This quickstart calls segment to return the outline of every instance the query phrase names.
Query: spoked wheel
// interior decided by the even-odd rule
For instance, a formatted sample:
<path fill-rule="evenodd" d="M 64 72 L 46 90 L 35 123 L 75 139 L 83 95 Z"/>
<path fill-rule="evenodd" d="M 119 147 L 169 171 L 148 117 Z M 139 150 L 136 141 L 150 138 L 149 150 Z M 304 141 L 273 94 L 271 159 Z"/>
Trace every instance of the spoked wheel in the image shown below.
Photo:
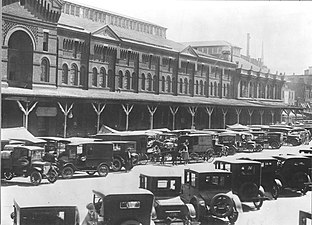
<path fill-rule="evenodd" d="M 65 179 L 69 179 L 73 177 L 74 171 L 72 167 L 68 166 L 64 167 L 61 173 L 62 177 Z"/>
<path fill-rule="evenodd" d="M 100 164 L 98 167 L 97 171 L 98 171 L 99 176 L 105 177 L 107 176 L 109 172 L 109 168 L 108 166 L 104 164 Z"/>
<path fill-rule="evenodd" d="M 34 185 L 36 186 L 40 184 L 42 180 L 42 176 L 40 172 L 36 171 L 33 171 L 30 176 L 30 182 Z"/>
<path fill-rule="evenodd" d="M 230 224 L 233 224 L 237 221 L 238 217 L 238 212 L 236 211 L 232 211 L 234 212 L 230 215 L 228 217 Z"/>
<path fill-rule="evenodd" d="M 212 149 L 208 149 L 205 154 L 205 156 L 204 156 L 207 161 L 208 163 L 209 161 L 209 163 L 213 161 L 215 157 L 214 152 Z"/>
<path fill-rule="evenodd" d="M 3 175 L 6 180 L 11 180 L 14 176 L 14 174 L 10 171 L 4 171 Z"/>
<path fill-rule="evenodd" d="M 112 170 L 116 172 L 121 170 L 122 166 L 122 162 L 119 158 L 115 158 L 113 159 Z"/>
<path fill-rule="evenodd" d="M 58 177 L 58 173 L 56 171 L 52 170 L 47 174 L 47 180 L 51 183 L 55 183 L 57 181 Z"/>

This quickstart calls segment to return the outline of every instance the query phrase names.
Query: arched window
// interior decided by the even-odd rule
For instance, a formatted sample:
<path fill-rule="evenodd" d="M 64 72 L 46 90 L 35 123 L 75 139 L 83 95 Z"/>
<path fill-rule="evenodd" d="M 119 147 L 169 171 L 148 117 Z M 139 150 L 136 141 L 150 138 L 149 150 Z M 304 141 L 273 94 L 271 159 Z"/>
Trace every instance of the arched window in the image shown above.
<path fill-rule="evenodd" d="M 188 94 L 188 81 L 186 77 L 184 80 L 184 94 Z"/>
<path fill-rule="evenodd" d="M 158 84 L 157 86 L 158 83 L 157 81 L 157 77 L 155 74 L 153 77 L 153 91 L 156 91 L 157 89 Z"/>
<path fill-rule="evenodd" d="M 63 64 L 62 69 L 62 83 L 64 84 L 68 84 L 68 68 L 67 64 Z"/>
<path fill-rule="evenodd" d="M 194 88 L 193 85 L 194 87 L 193 81 L 191 78 L 189 81 L 189 93 L 193 93 Z"/>
<path fill-rule="evenodd" d="M 213 84 L 214 83 L 210 82 L 210 95 L 213 96 Z"/>
<path fill-rule="evenodd" d="M 108 70 L 108 82 L 107 86 L 110 88 L 112 88 L 114 84 L 114 74 L 112 70 Z"/>
<path fill-rule="evenodd" d="M 165 78 L 166 77 L 162 76 L 162 82 L 161 89 L 162 87 L 162 92 L 165 92 L 165 87 L 166 85 Z"/>
<path fill-rule="evenodd" d="M 78 83 L 78 68 L 76 64 L 72 64 L 71 68 L 71 72 L 70 83 L 72 85 L 76 85 L 77 87 Z"/>
<path fill-rule="evenodd" d="M 129 71 L 127 70 L 125 75 L 126 77 L 126 89 L 129 90 L 131 89 L 131 76 Z"/>
<path fill-rule="evenodd" d="M 152 91 L 152 84 L 153 82 L 152 77 L 150 73 L 148 73 L 147 78 L 147 89 L 148 91 Z"/>
<path fill-rule="evenodd" d="M 138 81 L 137 75 L 134 71 L 132 74 L 132 89 L 137 90 L 137 81 L 138 83 L 137 79 Z"/>
<path fill-rule="evenodd" d="M 200 80 L 200 95 L 203 95 L 204 93 L 204 87 L 203 82 L 204 81 Z"/>
<path fill-rule="evenodd" d="M 200 93 L 199 92 L 199 85 L 198 80 L 196 80 L 196 84 L 195 89 L 196 94 Z"/>
<path fill-rule="evenodd" d="M 227 95 L 225 96 L 230 97 L 230 86 L 231 85 L 227 84 Z"/>
<path fill-rule="evenodd" d="M 40 81 L 47 82 L 49 82 L 49 78 L 50 66 L 49 62 L 47 58 L 43 58 L 41 62 L 41 72 Z"/>
<path fill-rule="evenodd" d="M 141 89 L 144 90 L 145 90 L 146 86 L 145 88 L 146 84 L 145 86 L 146 80 L 145 75 L 146 74 L 142 73 L 141 78 Z"/>
<path fill-rule="evenodd" d="M 80 71 L 80 78 L 79 83 L 81 86 L 85 86 L 89 85 L 87 83 L 87 77 L 86 68 L 83 66 L 81 66 Z"/>
<path fill-rule="evenodd" d="M 179 85 L 179 92 L 182 93 L 183 93 L 183 82 L 182 78 L 180 78 Z"/>
<path fill-rule="evenodd" d="M 119 77 L 118 82 L 118 86 L 121 90 L 123 87 L 123 72 L 121 71 L 119 71 L 119 75 L 118 79 Z"/>
<path fill-rule="evenodd" d="M 170 93 L 171 91 L 171 80 L 170 76 L 167 76 L 167 82 L 166 80 L 167 86 L 167 92 Z"/>
<path fill-rule="evenodd" d="M 92 86 L 97 87 L 97 79 L 98 73 L 97 68 L 93 68 L 92 73 Z"/>
<path fill-rule="evenodd" d="M 206 81 L 204 83 L 204 95 L 206 96 L 208 92 L 208 85 Z"/>
<path fill-rule="evenodd" d="M 105 88 L 106 86 L 106 71 L 104 67 L 103 66 L 100 70 L 99 82 L 99 86 Z"/>

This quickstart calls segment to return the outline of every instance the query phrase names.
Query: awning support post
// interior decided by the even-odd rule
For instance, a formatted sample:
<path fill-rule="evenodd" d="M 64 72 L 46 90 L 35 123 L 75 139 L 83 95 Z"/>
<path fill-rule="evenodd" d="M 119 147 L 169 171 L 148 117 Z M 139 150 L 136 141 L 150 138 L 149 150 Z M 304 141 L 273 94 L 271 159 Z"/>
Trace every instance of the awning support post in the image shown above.
<path fill-rule="evenodd" d="M 150 107 L 151 106 L 147 106 L 148 110 L 150 114 L 150 129 L 153 129 L 153 116 L 157 109 L 157 105 L 156 107 L 152 106 Z"/>
<path fill-rule="evenodd" d="M 273 125 L 274 123 L 274 119 L 275 113 L 272 109 L 271 112 L 272 121 L 271 121 Z"/>
<path fill-rule="evenodd" d="M 129 122 L 129 115 L 132 110 L 134 105 L 131 105 L 129 108 L 129 104 L 126 104 L 126 107 L 123 103 L 122 106 L 122 107 L 124 111 L 126 114 L 126 130 L 128 130 Z"/>
<path fill-rule="evenodd" d="M 254 111 L 253 109 L 248 109 L 249 119 L 249 123 L 251 126 L 251 121 L 252 115 Z"/>
<path fill-rule="evenodd" d="M 235 108 L 235 109 L 237 116 L 237 123 L 240 123 L 240 114 L 242 110 L 241 108 Z"/>
<path fill-rule="evenodd" d="M 28 121 L 30 112 L 34 109 L 38 102 L 36 102 L 32 105 L 30 109 L 29 108 L 29 102 L 26 102 L 26 106 L 25 109 L 20 101 L 17 101 L 18 105 L 20 109 L 23 113 L 24 114 L 23 119 L 23 125 L 28 131 Z"/>
<path fill-rule="evenodd" d="M 191 124 L 191 129 L 195 129 L 195 121 L 194 118 L 195 120 L 195 115 L 198 107 L 196 106 L 197 107 L 193 106 L 189 106 L 188 109 L 188 110 L 192 117 Z"/>
<path fill-rule="evenodd" d="M 175 128 L 175 116 L 179 108 L 179 106 L 175 107 L 169 106 L 170 111 L 173 117 L 172 128 L 173 131 Z"/>
<path fill-rule="evenodd" d="M 228 110 L 229 109 L 222 108 L 223 118 L 223 128 L 227 127 L 226 126 L 226 117 Z"/>
<path fill-rule="evenodd" d="M 208 128 L 211 129 L 211 116 L 214 110 L 214 107 L 205 107 L 206 111 L 208 114 L 208 119 L 209 125 L 208 123 Z"/>
<path fill-rule="evenodd" d="M 72 108 L 74 103 L 71 104 L 69 108 L 68 107 L 67 103 L 66 102 L 65 107 L 64 109 L 60 102 L 58 102 L 59 108 L 60 108 L 64 115 L 64 126 L 63 137 L 66 138 L 67 126 L 67 117 Z"/>
<path fill-rule="evenodd" d="M 97 133 L 99 132 L 100 126 L 100 116 L 104 109 L 105 109 L 106 105 L 105 103 L 101 108 L 101 103 L 96 103 L 97 105 L 96 107 L 95 103 L 92 103 L 93 108 L 97 115 Z"/>
<path fill-rule="evenodd" d="M 264 110 L 261 110 L 259 111 L 260 115 L 260 124 L 263 125 L 263 118 Z"/>

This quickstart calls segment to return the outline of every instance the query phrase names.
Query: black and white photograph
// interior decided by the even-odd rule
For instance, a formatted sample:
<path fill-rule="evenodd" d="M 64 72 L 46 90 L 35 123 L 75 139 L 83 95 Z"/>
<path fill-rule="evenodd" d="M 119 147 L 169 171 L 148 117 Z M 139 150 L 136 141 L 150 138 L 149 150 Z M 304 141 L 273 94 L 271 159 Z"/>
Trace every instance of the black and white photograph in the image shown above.
<path fill-rule="evenodd" d="M 1 198 L 0 225 L 288 225 L 312 225 L 312 15 L 312 1 L 282 1 L 142 0 L 1 0 L 1 50 L 0 54 L 1 100 Z"/>

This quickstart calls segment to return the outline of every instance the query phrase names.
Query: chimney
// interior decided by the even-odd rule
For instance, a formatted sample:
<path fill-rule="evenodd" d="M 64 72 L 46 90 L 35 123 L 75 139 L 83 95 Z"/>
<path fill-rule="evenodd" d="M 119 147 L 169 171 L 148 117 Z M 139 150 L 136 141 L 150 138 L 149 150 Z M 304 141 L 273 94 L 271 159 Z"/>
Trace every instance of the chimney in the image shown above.
<path fill-rule="evenodd" d="M 247 33 L 247 54 L 246 54 L 249 59 L 250 57 L 250 52 L 249 54 L 250 46 L 250 33 Z"/>

